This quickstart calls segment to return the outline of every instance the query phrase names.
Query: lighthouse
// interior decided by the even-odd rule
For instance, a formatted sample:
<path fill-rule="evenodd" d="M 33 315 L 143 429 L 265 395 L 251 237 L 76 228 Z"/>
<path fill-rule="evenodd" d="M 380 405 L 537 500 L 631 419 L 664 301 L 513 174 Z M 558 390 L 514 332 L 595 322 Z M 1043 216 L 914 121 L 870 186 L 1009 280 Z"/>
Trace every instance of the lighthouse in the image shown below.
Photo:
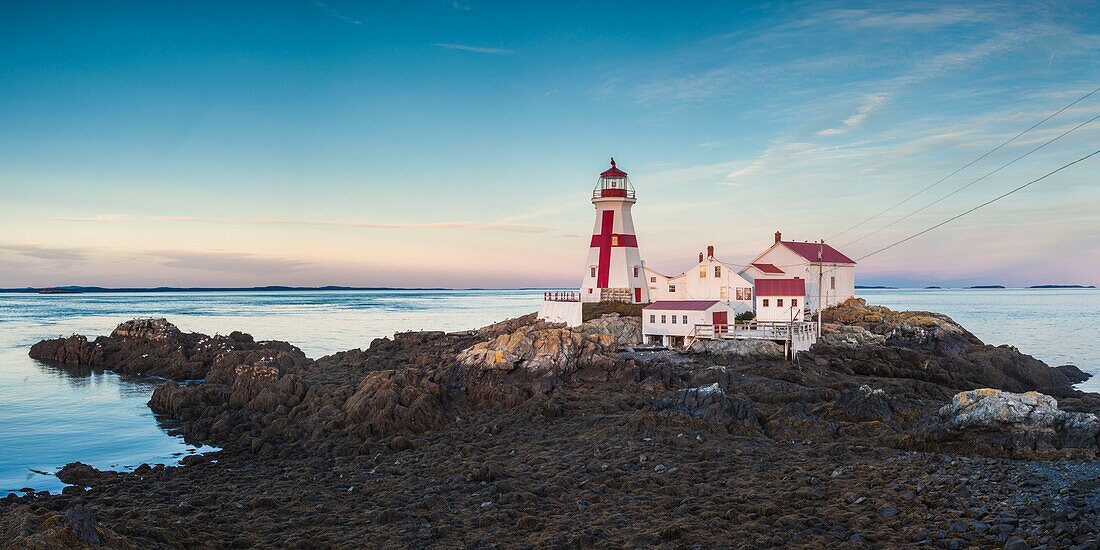
<path fill-rule="evenodd" d="M 618 168 L 613 157 L 610 162 L 610 168 L 601 173 L 592 194 L 592 201 L 596 214 L 586 266 L 580 290 L 580 299 L 584 302 L 613 301 L 633 303 L 649 303 L 649 295 L 631 214 L 631 208 L 636 202 L 636 193 L 629 181 L 627 173 Z"/>

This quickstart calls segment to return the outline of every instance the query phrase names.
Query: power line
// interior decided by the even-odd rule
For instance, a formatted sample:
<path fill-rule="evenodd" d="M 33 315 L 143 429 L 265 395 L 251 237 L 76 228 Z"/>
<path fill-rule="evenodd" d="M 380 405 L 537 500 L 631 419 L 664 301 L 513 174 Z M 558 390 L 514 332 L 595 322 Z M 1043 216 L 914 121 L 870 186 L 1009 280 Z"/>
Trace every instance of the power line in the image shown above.
<path fill-rule="evenodd" d="M 933 201 L 914 211 L 852 241 L 845 243 L 844 247 L 857 243 L 905 220 L 947 199 L 1009 166 L 1019 161 L 1075 131 L 1099 119 L 1100 114 L 1074 127 L 1032 149 L 995 169 L 951 192 Z"/>
<path fill-rule="evenodd" d="M 1063 165 L 1056 169 L 987 201 L 961 213 L 951 217 L 924 230 L 860 257 L 856 261 L 861 261 L 864 259 L 889 249 L 927 233 L 973 212 L 1021 190 L 1033 184 L 1043 180 L 1067 168 L 1083 161 L 1100 153 L 1100 149 L 1096 151 Z"/>
<path fill-rule="evenodd" d="M 1043 119 L 992 149 L 940 179 L 906 198 L 862 221 L 828 238 L 830 241 L 840 236 L 871 221 L 916 197 L 985 158 L 991 154 L 1011 143 L 1020 137 L 1041 125 L 1047 121 L 1091 96 L 1100 90 L 1097 88 Z"/>

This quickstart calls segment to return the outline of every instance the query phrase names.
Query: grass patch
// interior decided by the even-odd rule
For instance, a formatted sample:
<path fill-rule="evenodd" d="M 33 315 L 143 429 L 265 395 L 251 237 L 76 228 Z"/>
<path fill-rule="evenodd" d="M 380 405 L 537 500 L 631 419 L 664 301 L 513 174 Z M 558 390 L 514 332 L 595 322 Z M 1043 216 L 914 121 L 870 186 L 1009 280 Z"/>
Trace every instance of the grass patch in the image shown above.
<path fill-rule="evenodd" d="M 642 309 L 646 304 L 637 304 L 609 301 L 601 301 L 603 302 L 585 303 L 582 306 L 582 320 L 586 321 L 597 318 L 604 314 L 611 313 L 617 313 L 624 317 L 642 317 Z"/>

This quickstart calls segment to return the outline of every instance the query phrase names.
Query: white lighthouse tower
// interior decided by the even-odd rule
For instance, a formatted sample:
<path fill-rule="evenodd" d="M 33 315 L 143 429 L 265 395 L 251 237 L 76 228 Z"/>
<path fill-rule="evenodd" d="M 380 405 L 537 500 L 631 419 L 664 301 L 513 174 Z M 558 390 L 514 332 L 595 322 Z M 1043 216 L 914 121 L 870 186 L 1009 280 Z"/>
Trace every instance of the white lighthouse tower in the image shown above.
<path fill-rule="evenodd" d="M 601 174 L 592 195 L 592 202 L 597 212 L 584 276 L 580 289 L 580 298 L 582 302 L 616 301 L 632 303 L 649 303 L 649 295 L 631 214 L 631 207 L 636 201 L 636 194 L 625 172 L 617 168 L 615 161 L 612 157 L 610 168 Z"/>

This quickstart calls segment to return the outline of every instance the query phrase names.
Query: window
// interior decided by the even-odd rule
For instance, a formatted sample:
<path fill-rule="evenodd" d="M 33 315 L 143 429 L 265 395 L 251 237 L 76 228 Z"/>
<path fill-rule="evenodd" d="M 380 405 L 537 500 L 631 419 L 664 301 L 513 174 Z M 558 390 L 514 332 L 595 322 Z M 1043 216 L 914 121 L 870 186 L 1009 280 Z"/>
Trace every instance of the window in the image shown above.
<path fill-rule="evenodd" d="M 655 323 L 656 319 L 656 315 L 651 313 L 649 321 L 651 323 Z"/>
<path fill-rule="evenodd" d="M 661 315 L 661 324 L 665 324 L 666 322 L 666 315 Z"/>
<path fill-rule="evenodd" d="M 707 276 L 707 270 L 706 266 L 700 266 L 699 273 L 699 277 L 702 278 L 706 278 Z"/>
<path fill-rule="evenodd" d="M 744 288 L 744 299 L 747 300 L 751 301 L 753 298 L 753 289 L 751 288 Z"/>
<path fill-rule="evenodd" d="M 769 299 L 765 298 L 762 301 L 762 307 L 769 307 Z"/>
<path fill-rule="evenodd" d="M 682 317 L 682 321 L 685 326 L 688 322 L 688 317 L 687 315 L 683 315 Z"/>
<path fill-rule="evenodd" d="M 776 300 L 777 302 L 777 307 L 783 307 L 783 300 L 784 299 L 780 298 Z"/>
<path fill-rule="evenodd" d="M 836 286 L 835 276 L 831 276 L 830 279 L 830 288 L 833 290 L 835 290 Z"/>
<path fill-rule="evenodd" d="M 714 268 L 714 277 L 719 278 L 721 277 L 721 266 L 716 265 Z"/>
<path fill-rule="evenodd" d="M 588 288 L 588 293 L 591 294 L 593 293 L 593 289 L 592 288 Z"/>
<path fill-rule="evenodd" d="M 796 308 L 798 305 L 798 300 L 796 299 L 792 299 L 791 302 L 791 306 L 792 308 Z"/>
<path fill-rule="evenodd" d="M 668 292 L 672 293 L 676 292 L 676 286 L 671 284 L 668 287 Z"/>
<path fill-rule="evenodd" d="M 590 271 L 591 277 L 596 277 L 597 275 L 597 269 L 595 266 L 591 266 L 593 267 L 590 267 Z"/>
<path fill-rule="evenodd" d="M 617 235 L 612 235 L 611 238 L 611 246 L 619 246 L 619 236 Z"/>
<path fill-rule="evenodd" d="M 673 324 L 677 324 L 677 317 L 676 315 L 672 315 L 671 318 L 671 323 Z"/>
<path fill-rule="evenodd" d="M 634 266 L 633 269 L 633 277 L 639 277 L 639 268 L 636 266 Z"/>
<path fill-rule="evenodd" d="M 657 277 L 655 276 L 651 276 L 650 278 L 650 282 L 652 283 L 656 283 L 657 281 Z"/>
<path fill-rule="evenodd" d="M 729 296 L 728 287 L 724 286 L 720 286 L 720 299 L 723 300 L 728 300 Z"/>
<path fill-rule="evenodd" d="M 744 289 L 740 287 L 736 289 L 735 294 L 737 300 L 745 300 Z"/>

